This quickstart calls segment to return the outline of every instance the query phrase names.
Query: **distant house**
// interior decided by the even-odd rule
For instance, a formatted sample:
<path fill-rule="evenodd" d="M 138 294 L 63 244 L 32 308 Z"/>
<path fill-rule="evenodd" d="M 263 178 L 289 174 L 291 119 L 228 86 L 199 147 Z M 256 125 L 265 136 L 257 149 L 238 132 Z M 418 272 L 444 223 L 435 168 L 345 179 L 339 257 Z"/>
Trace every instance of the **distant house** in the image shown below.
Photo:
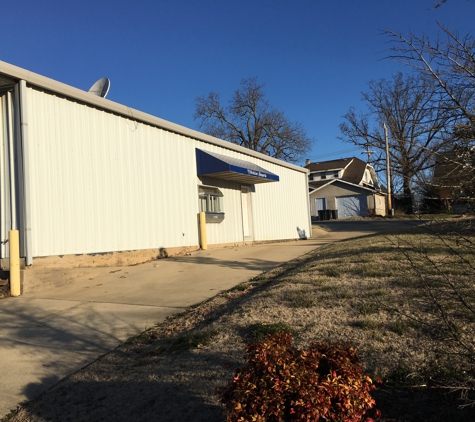
<path fill-rule="evenodd" d="M 433 176 L 432 183 L 427 186 L 426 191 L 425 206 L 430 210 L 435 211 L 452 209 L 456 212 L 467 212 L 468 208 L 473 208 L 474 204 L 475 190 L 475 147 L 469 148 L 463 148 L 457 147 L 451 150 L 439 152 L 436 157 Z"/>
<path fill-rule="evenodd" d="M 312 163 L 308 159 L 305 166 L 309 171 L 309 184 L 310 208 L 312 219 L 341 219 L 359 216 L 364 217 L 378 215 L 386 216 L 386 200 L 385 195 L 381 190 L 374 168 L 370 165 L 355 157 Z"/>

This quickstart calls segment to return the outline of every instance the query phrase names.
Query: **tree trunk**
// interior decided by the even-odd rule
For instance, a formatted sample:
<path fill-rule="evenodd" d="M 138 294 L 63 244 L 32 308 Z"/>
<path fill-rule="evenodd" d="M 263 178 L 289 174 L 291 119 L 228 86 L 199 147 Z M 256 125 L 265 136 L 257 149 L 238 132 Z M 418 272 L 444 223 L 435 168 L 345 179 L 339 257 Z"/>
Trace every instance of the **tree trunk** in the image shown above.
<path fill-rule="evenodd" d="M 403 197 L 401 203 L 403 209 L 406 214 L 413 214 L 414 209 L 413 208 L 413 199 L 412 195 L 411 178 L 407 176 L 403 176 Z"/>

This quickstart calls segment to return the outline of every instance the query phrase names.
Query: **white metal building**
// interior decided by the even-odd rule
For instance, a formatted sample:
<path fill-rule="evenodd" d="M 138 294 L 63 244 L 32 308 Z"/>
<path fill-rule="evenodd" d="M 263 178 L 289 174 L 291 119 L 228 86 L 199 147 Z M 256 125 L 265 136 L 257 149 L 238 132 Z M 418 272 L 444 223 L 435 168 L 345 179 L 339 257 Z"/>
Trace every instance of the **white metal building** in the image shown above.
<path fill-rule="evenodd" d="M 308 169 L 283 162 L 141 112 L 0 61 L 0 240 L 7 239 L 9 229 L 19 229 L 21 253 L 28 265 L 34 264 L 34 258 L 70 255 L 85 255 L 144 250 L 176 250 L 200 247 L 198 212 L 207 211 L 207 236 L 209 245 L 222 245 L 298 238 L 301 233 L 311 234 L 308 193 Z M 9 256 L 8 243 L 1 243 L 0 253 L 3 262 Z"/>

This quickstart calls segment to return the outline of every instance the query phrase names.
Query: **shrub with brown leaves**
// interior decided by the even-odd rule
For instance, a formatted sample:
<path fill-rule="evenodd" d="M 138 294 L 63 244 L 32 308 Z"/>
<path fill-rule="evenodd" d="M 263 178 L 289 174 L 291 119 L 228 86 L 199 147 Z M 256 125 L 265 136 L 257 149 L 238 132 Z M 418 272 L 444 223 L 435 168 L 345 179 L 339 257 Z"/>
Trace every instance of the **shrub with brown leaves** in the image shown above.
<path fill-rule="evenodd" d="M 217 391 L 226 409 L 227 422 L 250 421 L 260 422 L 289 421 L 307 421 L 360 422 L 365 416 L 367 411 L 375 406 L 375 402 L 369 392 L 375 388 L 371 379 L 365 374 L 354 349 L 349 346 L 311 342 L 307 350 L 292 346 L 292 335 L 285 332 L 267 336 L 265 340 L 252 343 L 246 346 L 246 358 L 249 362 L 242 368 L 237 370 L 232 382 Z M 372 421 L 367 416 L 366 421 Z"/>

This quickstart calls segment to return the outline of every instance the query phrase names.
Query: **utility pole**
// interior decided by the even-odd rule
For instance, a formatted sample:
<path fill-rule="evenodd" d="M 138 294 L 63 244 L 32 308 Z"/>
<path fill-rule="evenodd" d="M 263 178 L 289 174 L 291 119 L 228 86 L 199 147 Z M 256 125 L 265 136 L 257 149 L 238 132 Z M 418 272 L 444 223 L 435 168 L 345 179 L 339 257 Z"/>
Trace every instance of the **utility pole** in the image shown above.
<path fill-rule="evenodd" d="M 385 138 L 386 158 L 386 164 L 387 186 L 387 193 L 388 191 L 387 197 L 388 215 L 393 216 L 392 202 L 391 195 L 391 187 L 390 166 L 389 146 L 388 139 L 388 132 L 387 127 L 385 123 L 383 123 L 384 130 L 385 134 Z"/>
<path fill-rule="evenodd" d="M 370 164 L 370 158 L 371 154 L 372 154 L 375 152 L 370 150 L 370 146 L 369 142 L 367 143 L 366 144 L 366 151 L 361 153 L 362 154 L 366 154 L 367 156 L 367 163 Z"/>

